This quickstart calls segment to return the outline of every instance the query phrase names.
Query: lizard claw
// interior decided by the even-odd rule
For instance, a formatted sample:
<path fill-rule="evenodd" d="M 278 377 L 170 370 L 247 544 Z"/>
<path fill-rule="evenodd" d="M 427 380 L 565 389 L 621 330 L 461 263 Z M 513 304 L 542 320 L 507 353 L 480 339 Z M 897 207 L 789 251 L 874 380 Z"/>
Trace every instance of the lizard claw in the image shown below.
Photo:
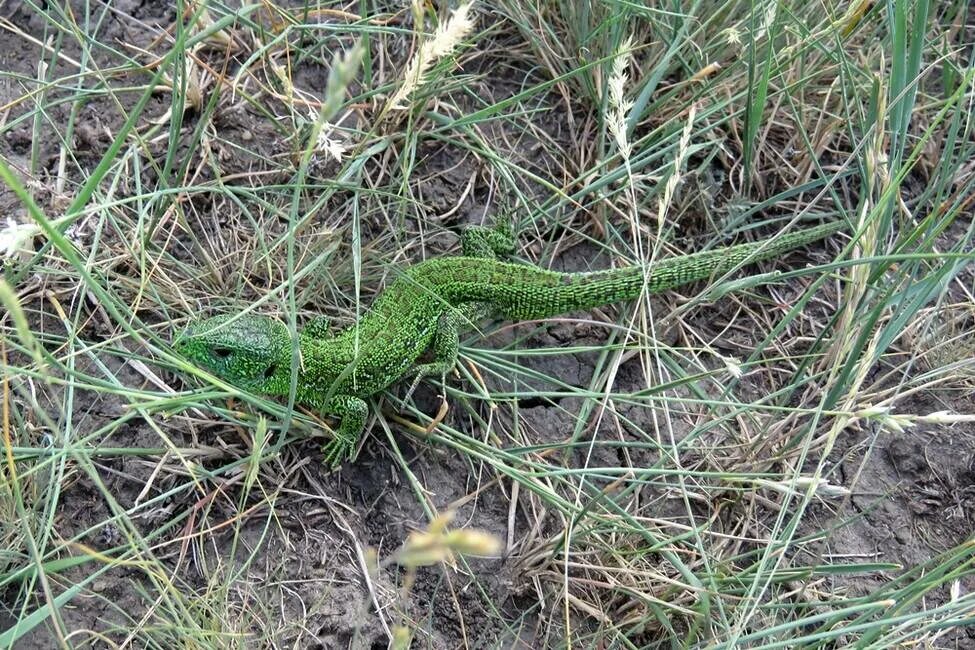
<path fill-rule="evenodd" d="M 331 469 L 337 469 L 344 461 L 352 459 L 355 449 L 354 441 L 341 437 L 337 436 L 322 446 L 323 460 L 324 464 Z"/>
<path fill-rule="evenodd" d="M 405 402 L 409 401 L 414 393 L 423 377 L 423 375 L 418 372 L 414 372 L 414 376 L 406 393 L 403 399 L 404 403 Z"/>
<path fill-rule="evenodd" d="M 441 382 L 446 387 L 446 374 L 449 370 L 440 366 L 444 364 L 427 364 L 422 366 L 418 366 L 413 372 L 413 378 L 409 387 L 403 399 L 404 402 L 409 401 L 415 391 L 423 378 L 431 375 L 440 374 Z"/>

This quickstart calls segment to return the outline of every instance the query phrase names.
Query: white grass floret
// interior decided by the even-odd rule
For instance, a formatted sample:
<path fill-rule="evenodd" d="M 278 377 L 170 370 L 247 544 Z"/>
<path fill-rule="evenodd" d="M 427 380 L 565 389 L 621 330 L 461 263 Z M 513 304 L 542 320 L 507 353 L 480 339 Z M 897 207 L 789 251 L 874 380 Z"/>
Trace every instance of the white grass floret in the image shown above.
<path fill-rule="evenodd" d="M 7 220 L 7 226 L 0 231 L 0 259 L 13 259 L 21 253 L 28 249 L 28 245 L 31 241 L 40 231 L 37 225 L 29 223 L 19 223 L 8 217 Z"/>
<path fill-rule="evenodd" d="M 688 112 L 688 117 L 678 143 L 673 172 L 668 178 L 658 205 L 658 227 L 663 227 L 665 216 L 669 208 L 678 184 L 681 179 L 681 170 L 688 154 L 690 141 L 697 110 L 697 104 L 692 104 Z"/>
<path fill-rule="evenodd" d="M 401 110 L 408 108 L 408 98 L 423 82 L 433 64 L 440 59 L 451 55 L 473 29 L 475 24 L 470 14 L 473 3 L 464 3 L 452 12 L 452 16 L 439 27 L 433 38 L 421 44 L 416 53 L 407 66 L 403 83 L 389 102 L 390 108 Z"/>
<path fill-rule="evenodd" d="M 628 162 L 631 154 L 632 148 L 627 136 L 627 120 L 634 103 L 625 97 L 625 92 L 628 80 L 627 70 L 630 64 L 632 44 L 632 36 L 626 39 L 619 47 L 613 62 L 611 75 L 608 81 L 609 103 L 611 109 L 608 116 L 607 127 L 615 142 L 623 159 Z"/>

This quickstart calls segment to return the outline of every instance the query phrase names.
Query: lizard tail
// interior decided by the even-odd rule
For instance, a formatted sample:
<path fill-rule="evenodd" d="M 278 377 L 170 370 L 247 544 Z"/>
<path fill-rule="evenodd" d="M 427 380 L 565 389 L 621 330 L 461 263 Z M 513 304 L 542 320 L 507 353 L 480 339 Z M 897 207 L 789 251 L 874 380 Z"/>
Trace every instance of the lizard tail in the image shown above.
<path fill-rule="evenodd" d="M 514 320 L 537 319 L 637 298 L 644 292 L 655 293 L 695 281 L 721 276 L 744 265 L 778 257 L 784 253 L 846 229 L 844 222 L 832 222 L 763 241 L 732 246 L 663 260 L 648 267 L 639 266 L 588 273 L 555 273 L 529 267 L 512 264 L 522 281 L 511 282 L 511 269 L 497 275 L 497 281 L 454 283 L 449 300 L 455 304 L 471 301 L 489 303 L 506 318 Z"/>

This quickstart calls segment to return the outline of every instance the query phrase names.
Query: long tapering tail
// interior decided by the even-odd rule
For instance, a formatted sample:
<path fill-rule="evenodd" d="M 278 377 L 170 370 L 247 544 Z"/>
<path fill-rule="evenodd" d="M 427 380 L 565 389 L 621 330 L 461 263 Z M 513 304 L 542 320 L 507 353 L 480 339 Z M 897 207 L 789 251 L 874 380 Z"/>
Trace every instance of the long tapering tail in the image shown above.
<path fill-rule="evenodd" d="M 516 320 L 544 318 L 564 313 L 637 298 L 644 290 L 654 293 L 695 281 L 723 275 L 743 265 L 775 258 L 786 252 L 846 229 L 844 222 L 831 222 L 819 226 L 779 236 L 765 241 L 742 244 L 663 260 L 648 267 L 639 266 L 588 273 L 561 274 L 519 265 L 500 264 L 504 269 L 494 274 L 498 281 L 459 282 L 451 285 L 448 299 L 455 304 L 467 302 L 485 302 L 491 304 L 506 318 Z"/>

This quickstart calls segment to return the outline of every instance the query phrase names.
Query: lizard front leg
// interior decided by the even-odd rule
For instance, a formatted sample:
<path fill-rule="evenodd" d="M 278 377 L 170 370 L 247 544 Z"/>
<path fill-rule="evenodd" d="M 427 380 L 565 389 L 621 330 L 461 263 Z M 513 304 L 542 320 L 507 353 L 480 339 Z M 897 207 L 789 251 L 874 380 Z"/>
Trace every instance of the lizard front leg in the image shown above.
<path fill-rule="evenodd" d="M 334 432 L 334 438 L 323 446 L 324 463 L 333 469 L 346 460 L 352 460 L 359 440 L 364 429 L 368 410 L 367 404 L 360 398 L 350 395 L 339 395 L 333 397 L 323 405 L 323 411 L 340 419 L 339 425 Z"/>

